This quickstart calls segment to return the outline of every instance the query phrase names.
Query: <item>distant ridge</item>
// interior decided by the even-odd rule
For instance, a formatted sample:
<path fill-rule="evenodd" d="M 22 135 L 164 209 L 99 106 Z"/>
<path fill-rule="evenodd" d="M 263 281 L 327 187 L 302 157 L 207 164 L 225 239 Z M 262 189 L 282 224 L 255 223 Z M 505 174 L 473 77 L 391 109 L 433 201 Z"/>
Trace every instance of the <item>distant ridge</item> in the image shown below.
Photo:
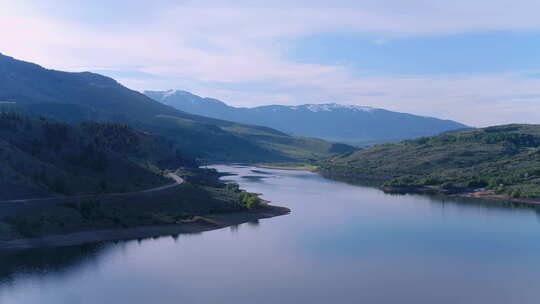
<path fill-rule="evenodd" d="M 221 119 L 244 123 L 261 125 L 277 129 L 289 134 L 321 138 L 327 140 L 351 143 L 382 142 L 388 142 L 434 135 L 454 130 L 469 128 L 465 125 L 454 121 L 390 111 L 373 107 L 332 103 L 322 104 L 307 104 L 295 106 L 272 105 L 249 108 L 230 106 L 219 100 L 211 98 L 204 98 L 183 90 L 168 90 L 166 91 L 145 91 L 144 94 L 160 102 L 186 112 Z"/>
<path fill-rule="evenodd" d="M 324 157 L 355 148 L 327 142 L 318 139 L 294 137 L 268 127 L 243 124 L 186 113 L 166 105 L 133 90 L 126 88 L 113 79 L 99 74 L 88 72 L 73 73 L 47 69 L 36 64 L 17 60 L 11 57 L 0 55 L 0 101 L 9 102 L 0 104 L 0 111 L 17 111 L 34 118 L 41 116 L 52 120 L 76 124 L 84 121 L 111 122 L 125 124 L 136 130 L 151 134 L 160 135 L 174 142 L 183 155 L 211 161 L 250 162 L 273 161 L 300 161 Z"/>

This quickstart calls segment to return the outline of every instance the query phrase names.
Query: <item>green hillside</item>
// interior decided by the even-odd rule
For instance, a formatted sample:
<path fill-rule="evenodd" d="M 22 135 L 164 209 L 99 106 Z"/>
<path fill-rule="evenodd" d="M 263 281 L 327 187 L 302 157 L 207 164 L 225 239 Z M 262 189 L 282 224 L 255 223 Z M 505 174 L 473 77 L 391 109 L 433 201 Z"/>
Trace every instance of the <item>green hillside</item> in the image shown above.
<path fill-rule="evenodd" d="M 259 206 L 260 200 L 256 195 L 240 190 L 235 184 L 225 185 L 217 180 L 218 176 L 211 170 L 189 168 L 190 176 L 185 183 L 161 191 L 120 195 L 104 195 L 87 198 L 70 197 L 59 201 L 52 199 L 47 199 L 32 203 L 28 202 L 14 214 L 8 210 L 13 208 L 13 204 L 4 204 L 0 212 L 0 242 L 9 240 L 47 236 L 78 232 L 108 229 L 140 228 L 165 225 L 169 227 L 181 227 L 182 221 L 193 219 L 194 216 L 209 216 L 234 212 L 243 212 L 246 216 L 273 211 L 277 215 L 285 214 L 289 211 L 283 208 Z"/>
<path fill-rule="evenodd" d="M 452 192 L 469 191 L 480 188 L 485 188 L 498 195 L 525 198 L 540 197 L 540 125 L 506 125 L 410 140 L 395 144 L 378 145 L 368 149 L 342 155 L 323 162 L 320 169 L 322 173 L 328 176 L 341 177 L 356 180 L 376 180 L 380 184 L 397 187 L 421 187 Z"/>
<path fill-rule="evenodd" d="M 92 230 L 151 226 L 156 225 L 174 225 L 198 215 L 243 211 L 265 212 L 272 209 L 275 215 L 289 212 L 283 208 L 261 206 L 259 196 L 240 190 L 236 184 L 225 184 L 217 180 L 220 176 L 217 171 L 199 168 L 195 160 L 185 156 L 172 140 L 138 131 L 122 124 L 87 122 L 76 124 L 60 123 L 43 118 L 34 120 L 13 112 L 0 112 L 0 241 Z M 164 177 L 165 170 L 175 173 L 182 178 L 180 183 L 175 184 L 172 180 Z"/>
<path fill-rule="evenodd" d="M 161 170 L 167 168 L 175 169 L 181 166 L 195 166 L 194 160 L 184 156 L 176 147 L 173 141 L 136 131 L 124 125 L 119 124 L 87 122 L 75 125 L 54 122 L 46 119 L 32 120 L 15 113 L 0 113 L 0 190 L 0 200 L 9 199 L 31 198 L 58 195 L 72 195 L 86 193 L 124 192 L 145 189 L 172 182 L 162 176 Z"/>
<path fill-rule="evenodd" d="M 213 161 L 240 161 L 245 162 L 268 161 L 297 161 L 331 156 L 335 147 L 331 144 L 318 140 L 294 137 L 270 128 L 236 123 L 189 114 L 160 103 L 138 92 L 128 89 L 112 79 L 101 75 L 87 72 L 73 73 L 49 70 L 35 64 L 21 61 L 0 54 L 0 109 L 20 112 L 34 117 L 43 116 L 62 122 L 77 123 L 85 121 L 112 122 L 126 124 L 140 130 L 158 134 L 173 140 L 183 151 L 195 157 Z"/>

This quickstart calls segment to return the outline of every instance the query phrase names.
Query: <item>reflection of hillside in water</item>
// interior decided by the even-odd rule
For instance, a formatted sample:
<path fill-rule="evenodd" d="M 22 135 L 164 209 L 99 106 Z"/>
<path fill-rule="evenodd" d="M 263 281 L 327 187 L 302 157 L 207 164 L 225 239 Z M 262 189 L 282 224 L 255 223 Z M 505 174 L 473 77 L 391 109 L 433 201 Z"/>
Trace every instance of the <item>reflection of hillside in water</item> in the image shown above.
<path fill-rule="evenodd" d="M 42 275 L 67 275 L 73 272 L 77 272 L 89 267 L 93 267 L 109 256 L 108 253 L 112 253 L 128 246 L 136 242 L 140 244 L 147 242 L 158 241 L 166 239 L 172 239 L 175 243 L 180 241 L 182 237 L 190 237 L 202 235 L 204 232 L 191 232 L 187 233 L 175 234 L 165 236 L 158 236 L 133 240 L 87 244 L 67 247 L 32 249 L 14 252 L 4 253 L 0 253 L 0 293 L 3 287 L 9 287 L 14 282 L 17 277 L 26 275 L 38 277 Z M 254 220 L 244 224 L 234 225 L 230 226 L 230 231 L 236 233 L 245 228 L 258 229 L 261 224 L 259 220 Z"/>
<path fill-rule="evenodd" d="M 456 196 L 452 196 L 440 194 L 395 192 L 385 192 L 386 195 L 399 197 L 400 196 L 415 196 L 428 198 L 430 203 L 435 206 L 439 205 L 443 209 L 445 205 L 465 209 L 470 209 L 501 210 L 528 210 L 535 211 L 540 220 L 540 206 L 531 204 L 515 203 L 504 201 L 493 200 L 478 198 L 469 198 Z M 365 179 L 353 179 L 341 176 L 332 176 L 325 174 L 320 175 L 331 180 L 345 183 L 356 186 L 370 188 L 379 188 L 380 184 L 380 181 Z"/>
<path fill-rule="evenodd" d="M 112 244 L 89 244 L 80 246 L 53 248 L 33 249 L 10 253 L 4 253 L 0 255 L 0 288 L 3 284 L 7 284 L 14 279 L 15 275 L 25 274 L 50 273 L 55 273 L 62 274 L 74 270 L 83 265 L 96 264 L 111 245 Z"/>

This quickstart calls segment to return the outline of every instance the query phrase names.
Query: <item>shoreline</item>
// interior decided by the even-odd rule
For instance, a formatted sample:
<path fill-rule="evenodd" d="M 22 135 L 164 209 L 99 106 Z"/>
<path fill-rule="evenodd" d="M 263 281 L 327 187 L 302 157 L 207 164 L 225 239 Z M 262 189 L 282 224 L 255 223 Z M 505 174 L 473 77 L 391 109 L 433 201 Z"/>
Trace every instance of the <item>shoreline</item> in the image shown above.
<path fill-rule="evenodd" d="M 491 193 L 481 192 L 473 192 L 457 194 L 456 195 L 463 198 L 480 199 L 510 203 L 513 203 L 538 207 L 540 207 L 540 199 L 520 198 L 516 198 L 500 196 Z"/>
<path fill-rule="evenodd" d="M 288 170 L 286 171 L 301 171 L 314 172 L 318 171 L 316 166 L 301 164 L 293 164 L 289 165 L 283 164 L 253 164 L 252 166 L 256 168 L 263 169 Z"/>
<path fill-rule="evenodd" d="M 518 198 L 509 197 L 498 195 L 489 191 L 451 191 L 447 190 L 422 187 L 402 187 L 380 186 L 379 189 L 386 193 L 413 194 L 437 194 L 449 197 L 456 197 L 470 199 L 480 199 L 492 202 L 495 202 L 511 204 L 518 204 L 528 206 L 540 207 L 540 199 Z"/>
<path fill-rule="evenodd" d="M 193 221 L 188 221 L 173 225 L 148 226 L 120 229 L 86 231 L 32 238 L 5 240 L 0 241 L 0 253 L 10 252 L 31 249 L 50 247 L 61 247 L 112 241 L 121 241 L 171 235 L 195 233 L 221 229 L 226 227 L 233 226 L 261 219 L 270 218 L 289 214 L 291 210 L 285 207 L 266 205 L 263 207 L 251 210 L 229 213 L 207 215 L 198 217 Z"/>
<path fill-rule="evenodd" d="M 419 186 L 402 187 L 390 186 L 381 186 L 382 181 L 388 180 L 388 177 L 383 176 L 356 174 L 338 174 L 331 172 L 318 170 L 316 173 L 327 179 L 375 187 L 386 193 L 411 194 L 442 195 L 449 197 L 456 197 L 468 199 L 481 199 L 486 201 L 495 203 L 518 204 L 525 206 L 540 207 L 540 199 L 518 198 L 509 197 L 498 195 L 489 191 L 476 191 L 472 188 L 464 189 L 455 189 L 451 190 L 430 188 Z M 364 178 L 365 180 L 361 181 L 357 180 L 359 178 Z"/>

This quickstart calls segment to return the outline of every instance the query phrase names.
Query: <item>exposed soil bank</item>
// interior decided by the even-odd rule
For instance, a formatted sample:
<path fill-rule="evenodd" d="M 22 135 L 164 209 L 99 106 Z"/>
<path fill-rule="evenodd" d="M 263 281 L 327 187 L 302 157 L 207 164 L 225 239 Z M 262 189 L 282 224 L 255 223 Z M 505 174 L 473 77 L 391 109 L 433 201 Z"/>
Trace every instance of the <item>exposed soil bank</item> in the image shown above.
<path fill-rule="evenodd" d="M 253 210 L 230 213 L 217 214 L 199 217 L 194 221 L 172 225 L 150 226 L 122 229 L 91 231 L 80 232 L 58 235 L 53 235 L 36 238 L 19 239 L 6 241 L 0 241 L 0 253 L 34 248 L 72 246 L 82 244 L 109 241 L 127 240 L 188 233 L 195 233 L 219 229 L 261 219 L 274 217 L 284 215 L 290 213 L 290 209 L 283 207 L 267 205 L 266 206 Z"/>
<path fill-rule="evenodd" d="M 490 191 L 478 191 L 474 192 L 458 194 L 458 196 L 468 198 L 474 198 L 487 200 L 512 203 L 540 207 L 540 199 L 524 198 L 514 198 L 502 195 L 496 194 Z"/>

